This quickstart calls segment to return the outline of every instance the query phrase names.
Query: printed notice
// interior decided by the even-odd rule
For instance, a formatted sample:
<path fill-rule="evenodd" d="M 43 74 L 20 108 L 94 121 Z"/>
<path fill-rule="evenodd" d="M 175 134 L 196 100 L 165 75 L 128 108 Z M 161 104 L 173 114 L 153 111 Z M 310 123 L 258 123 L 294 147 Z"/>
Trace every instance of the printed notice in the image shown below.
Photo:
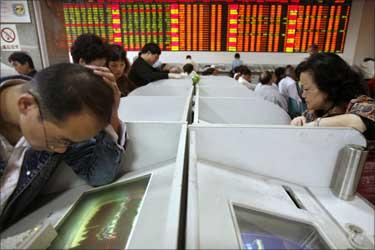
<path fill-rule="evenodd" d="M 1 51 L 20 51 L 21 49 L 19 41 L 18 34 L 16 27 L 16 25 L 12 24 L 6 25 L 8 24 L 1 24 L 0 28 L 1 46 Z"/>

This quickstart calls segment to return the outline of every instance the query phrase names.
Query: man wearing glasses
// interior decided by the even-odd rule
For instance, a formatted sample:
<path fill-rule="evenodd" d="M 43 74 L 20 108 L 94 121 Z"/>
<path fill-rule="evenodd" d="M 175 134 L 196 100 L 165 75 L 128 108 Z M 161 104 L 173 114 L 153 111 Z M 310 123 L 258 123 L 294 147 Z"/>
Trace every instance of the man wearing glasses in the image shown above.
<path fill-rule="evenodd" d="M 73 169 L 75 173 L 87 181 L 90 185 L 97 186 L 113 182 L 121 171 L 121 155 L 124 151 L 126 133 L 124 124 L 119 120 L 117 113 L 120 95 L 113 75 L 107 68 L 91 66 L 86 67 L 76 64 L 63 63 L 52 66 L 41 71 L 31 80 L 27 81 L 19 77 L 0 82 L 0 231 L 19 219 L 29 205 L 40 192 L 52 175 L 57 166 L 63 161 Z"/>

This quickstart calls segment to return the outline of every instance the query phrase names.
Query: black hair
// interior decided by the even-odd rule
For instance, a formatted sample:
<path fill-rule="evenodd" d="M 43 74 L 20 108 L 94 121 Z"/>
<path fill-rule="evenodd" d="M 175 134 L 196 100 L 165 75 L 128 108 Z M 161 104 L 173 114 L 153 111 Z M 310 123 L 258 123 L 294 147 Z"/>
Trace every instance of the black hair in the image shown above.
<path fill-rule="evenodd" d="M 65 121 L 70 116 L 85 110 L 91 111 L 97 117 L 98 121 L 105 123 L 109 123 L 111 118 L 112 108 L 114 101 L 113 90 L 101 77 L 93 73 L 93 70 L 77 64 L 63 63 L 53 65 L 38 72 L 30 83 L 26 86 L 26 90 L 30 90 L 37 93 L 38 101 L 44 117 L 46 119 L 56 123 Z"/>
<path fill-rule="evenodd" d="M 94 34 L 87 33 L 81 35 L 76 39 L 71 47 L 71 53 L 74 63 L 79 63 L 79 60 L 82 58 L 85 62 L 87 64 L 97 59 L 104 59 L 108 60 L 110 52 L 108 45 L 103 39 L 98 36 Z"/>
<path fill-rule="evenodd" d="M 109 48 L 111 53 L 110 54 L 109 61 L 117 61 L 121 60 L 122 61 L 126 61 L 127 57 L 126 51 L 124 50 L 122 46 L 116 44 L 112 44 L 108 46 L 110 47 Z"/>
<path fill-rule="evenodd" d="M 246 66 L 241 70 L 241 74 L 244 75 L 251 75 L 251 70 L 247 67 Z"/>
<path fill-rule="evenodd" d="M 238 73 L 243 74 L 243 71 L 248 70 L 248 67 L 244 65 L 239 65 L 241 66 L 238 66 L 234 68 L 234 73 Z"/>
<path fill-rule="evenodd" d="M 238 59 L 239 57 L 240 59 L 240 54 L 239 53 L 235 53 L 234 58 Z"/>
<path fill-rule="evenodd" d="M 191 55 L 187 55 L 186 58 L 187 59 L 191 59 L 192 58 Z"/>
<path fill-rule="evenodd" d="M 124 50 L 122 46 L 116 44 L 113 44 L 109 45 L 110 56 L 107 63 L 109 63 L 109 61 L 124 61 L 125 63 L 125 67 L 124 72 L 126 72 L 128 71 L 130 67 L 130 63 L 127 58 L 127 54 L 125 50 Z"/>
<path fill-rule="evenodd" d="M 28 63 L 28 64 L 31 69 L 35 69 L 34 64 L 31 57 L 26 53 L 24 52 L 13 52 L 8 58 L 8 62 L 11 63 L 12 61 L 16 61 L 23 65 L 26 63 Z"/>
<path fill-rule="evenodd" d="M 167 63 L 162 63 L 158 68 L 162 71 L 168 71 L 169 73 L 169 69 L 167 69 L 168 67 Z"/>
<path fill-rule="evenodd" d="M 373 58 L 367 57 L 363 59 L 363 62 L 371 61 L 375 61 L 375 59 Z"/>
<path fill-rule="evenodd" d="M 276 84 L 278 84 L 281 80 L 282 79 L 285 77 L 285 68 L 283 67 L 278 67 L 275 69 L 275 73 L 274 71 L 276 78 Z"/>
<path fill-rule="evenodd" d="M 208 68 L 202 72 L 202 75 L 212 75 L 214 73 L 215 69 L 216 68 L 211 67 L 209 68 Z"/>
<path fill-rule="evenodd" d="M 268 71 L 265 71 L 261 73 L 259 80 L 260 81 L 262 85 L 266 85 L 270 83 L 272 79 L 272 73 Z"/>
<path fill-rule="evenodd" d="M 141 54 L 147 54 L 145 53 L 150 52 L 152 54 L 156 54 L 160 55 L 161 54 L 161 50 L 157 44 L 153 43 L 147 43 L 146 46 L 145 44 L 141 50 Z"/>
<path fill-rule="evenodd" d="M 194 66 L 192 64 L 188 63 L 183 66 L 183 71 L 189 74 L 194 70 Z"/>
<path fill-rule="evenodd" d="M 287 65 L 285 69 L 285 76 L 289 76 L 291 78 L 295 79 L 297 78 L 296 75 L 294 67 L 290 65 Z"/>
<path fill-rule="evenodd" d="M 298 77 L 299 79 L 301 73 L 306 72 L 310 73 L 319 90 L 320 90 L 328 94 L 328 100 L 332 101 L 334 105 L 340 105 L 346 103 L 364 93 L 364 91 L 361 83 L 363 79 L 360 73 L 351 68 L 341 57 L 333 53 L 319 53 L 311 56 L 297 66 Z"/>

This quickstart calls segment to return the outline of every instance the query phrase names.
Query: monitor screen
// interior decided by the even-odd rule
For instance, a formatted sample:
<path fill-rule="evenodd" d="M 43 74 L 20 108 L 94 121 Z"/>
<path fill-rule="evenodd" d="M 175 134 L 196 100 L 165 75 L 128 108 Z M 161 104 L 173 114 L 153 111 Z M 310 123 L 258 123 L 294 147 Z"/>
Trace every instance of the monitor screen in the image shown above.
<path fill-rule="evenodd" d="M 239 238 L 242 248 L 248 250 L 259 249 L 301 249 L 305 250 L 316 249 L 330 249 L 319 233 L 312 225 L 284 218 L 235 205 L 234 204 L 233 209 L 235 216 L 237 229 L 239 233 Z"/>
<path fill-rule="evenodd" d="M 150 175 L 139 179 L 124 182 L 84 193 L 78 201 L 74 205 L 58 227 L 58 235 L 51 245 L 49 249 L 125 249 L 127 243 L 131 232 L 135 223 L 135 220 L 140 210 L 140 204 L 144 197 L 146 189 L 150 179 Z"/>
<path fill-rule="evenodd" d="M 81 33 L 94 33 L 104 38 L 109 42 L 119 44 L 129 51 L 138 51 L 148 42 L 157 43 L 163 51 L 202 51 L 277 52 L 294 53 L 307 52 L 311 44 L 316 44 L 321 51 L 339 53 L 343 52 L 345 39 L 348 26 L 352 0 L 205 0 L 201 1 L 187 0 L 145 0 L 141 1 L 131 0 L 63 0 L 64 20 L 68 47 Z"/>

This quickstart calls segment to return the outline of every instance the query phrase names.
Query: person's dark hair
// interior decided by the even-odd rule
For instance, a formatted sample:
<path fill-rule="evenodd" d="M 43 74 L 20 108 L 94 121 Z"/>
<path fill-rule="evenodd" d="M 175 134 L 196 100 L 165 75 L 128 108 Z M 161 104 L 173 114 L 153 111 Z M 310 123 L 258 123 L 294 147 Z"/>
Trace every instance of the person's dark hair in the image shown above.
<path fill-rule="evenodd" d="M 44 118 L 53 122 L 57 123 L 65 121 L 70 116 L 76 114 L 86 109 L 94 114 L 100 122 L 106 123 L 110 122 L 114 100 L 113 91 L 109 85 L 105 83 L 101 77 L 93 73 L 93 70 L 77 64 L 63 63 L 53 65 L 38 72 L 29 84 L 25 85 L 25 91 L 30 91 L 37 94 L 38 101 Z"/>
<path fill-rule="evenodd" d="M 34 64 L 31 57 L 26 53 L 24 52 L 13 52 L 8 58 L 8 62 L 11 63 L 12 61 L 16 61 L 23 65 L 26 63 L 28 63 L 28 64 L 31 69 L 35 69 Z"/>
<path fill-rule="evenodd" d="M 240 58 L 240 54 L 239 53 L 235 53 L 234 58 L 239 59 Z"/>
<path fill-rule="evenodd" d="M 160 55 L 161 54 L 161 50 L 157 44 L 153 43 L 146 43 L 148 44 L 144 45 L 141 51 L 141 54 L 147 54 L 145 53 L 150 52 L 152 54 L 156 54 Z"/>
<path fill-rule="evenodd" d="M 241 75 L 251 75 L 251 70 L 247 67 L 245 66 L 241 71 Z"/>
<path fill-rule="evenodd" d="M 187 55 L 186 58 L 187 59 L 191 59 L 192 58 L 191 55 Z"/>
<path fill-rule="evenodd" d="M 363 59 L 363 62 L 371 61 L 375 61 L 375 59 L 373 58 L 367 57 Z"/>
<path fill-rule="evenodd" d="M 329 101 L 332 101 L 334 105 L 339 105 L 343 103 L 346 103 L 364 93 L 361 83 L 363 79 L 360 73 L 351 68 L 341 57 L 333 53 L 319 53 L 311 56 L 300 64 L 298 67 L 298 78 L 300 78 L 300 74 L 304 72 L 310 73 L 319 90 L 327 93 Z"/>
<path fill-rule="evenodd" d="M 248 70 L 248 67 L 244 65 L 241 65 L 234 68 L 234 73 L 239 73 L 243 74 L 243 71 Z"/>
<path fill-rule="evenodd" d="M 109 61 L 117 61 L 121 60 L 122 61 L 126 61 L 127 57 L 126 51 L 124 50 L 122 46 L 116 44 L 112 44 L 108 46 L 110 47 L 109 48 L 111 53 L 110 54 Z"/>
<path fill-rule="evenodd" d="M 83 59 L 87 65 L 88 64 L 97 59 L 101 59 L 105 58 L 107 61 L 110 53 L 108 45 L 103 39 L 98 36 L 94 34 L 87 33 L 81 35 L 76 39 L 71 47 L 71 53 L 74 63 L 79 63 L 79 59 Z"/>
<path fill-rule="evenodd" d="M 167 63 L 162 63 L 158 68 L 161 70 L 159 71 L 169 72 L 169 67 Z"/>
<path fill-rule="evenodd" d="M 109 44 L 110 56 L 107 62 L 112 61 L 121 61 L 125 62 L 125 67 L 124 72 L 126 72 L 129 70 L 130 66 L 130 64 L 127 58 L 127 54 L 125 50 L 124 50 L 122 46 L 115 44 L 111 44 L 110 46 Z"/>
<path fill-rule="evenodd" d="M 296 75 L 294 67 L 290 65 L 287 65 L 285 69 L 285 76 L 289 76 L 290 78 L 295 79 L 297 78 Z"/>
<path fill-rule="evenodd" d="M 183 71 L 189 74 L 194 70 L 194 66 L 192 64 L 188 63 L 183 66 Z"/>
<path fill-rule="evenodd" d="M 281 80 L 282 79 L 285 77 L 285 68 L 283 67 L 278 67 L 275 69 L 275 73 L 274 71 L 276 78 L 276 84 L 278 84 Z"/>
<path fill-rule="evenodd" d="M 214 73 L 215 69 L 216 68 L 209 67 L 211 68 L 208 68 L 202 72 L 202 75 L 212 75 Z"/>
<path fill-rule="evenodd" d="M 259 80 L 260 81 L 262 85 L 266 85 L 270 83 L 272 79 L 272 73 L 268 71 L 265 71 L 261 73 Z"/>

